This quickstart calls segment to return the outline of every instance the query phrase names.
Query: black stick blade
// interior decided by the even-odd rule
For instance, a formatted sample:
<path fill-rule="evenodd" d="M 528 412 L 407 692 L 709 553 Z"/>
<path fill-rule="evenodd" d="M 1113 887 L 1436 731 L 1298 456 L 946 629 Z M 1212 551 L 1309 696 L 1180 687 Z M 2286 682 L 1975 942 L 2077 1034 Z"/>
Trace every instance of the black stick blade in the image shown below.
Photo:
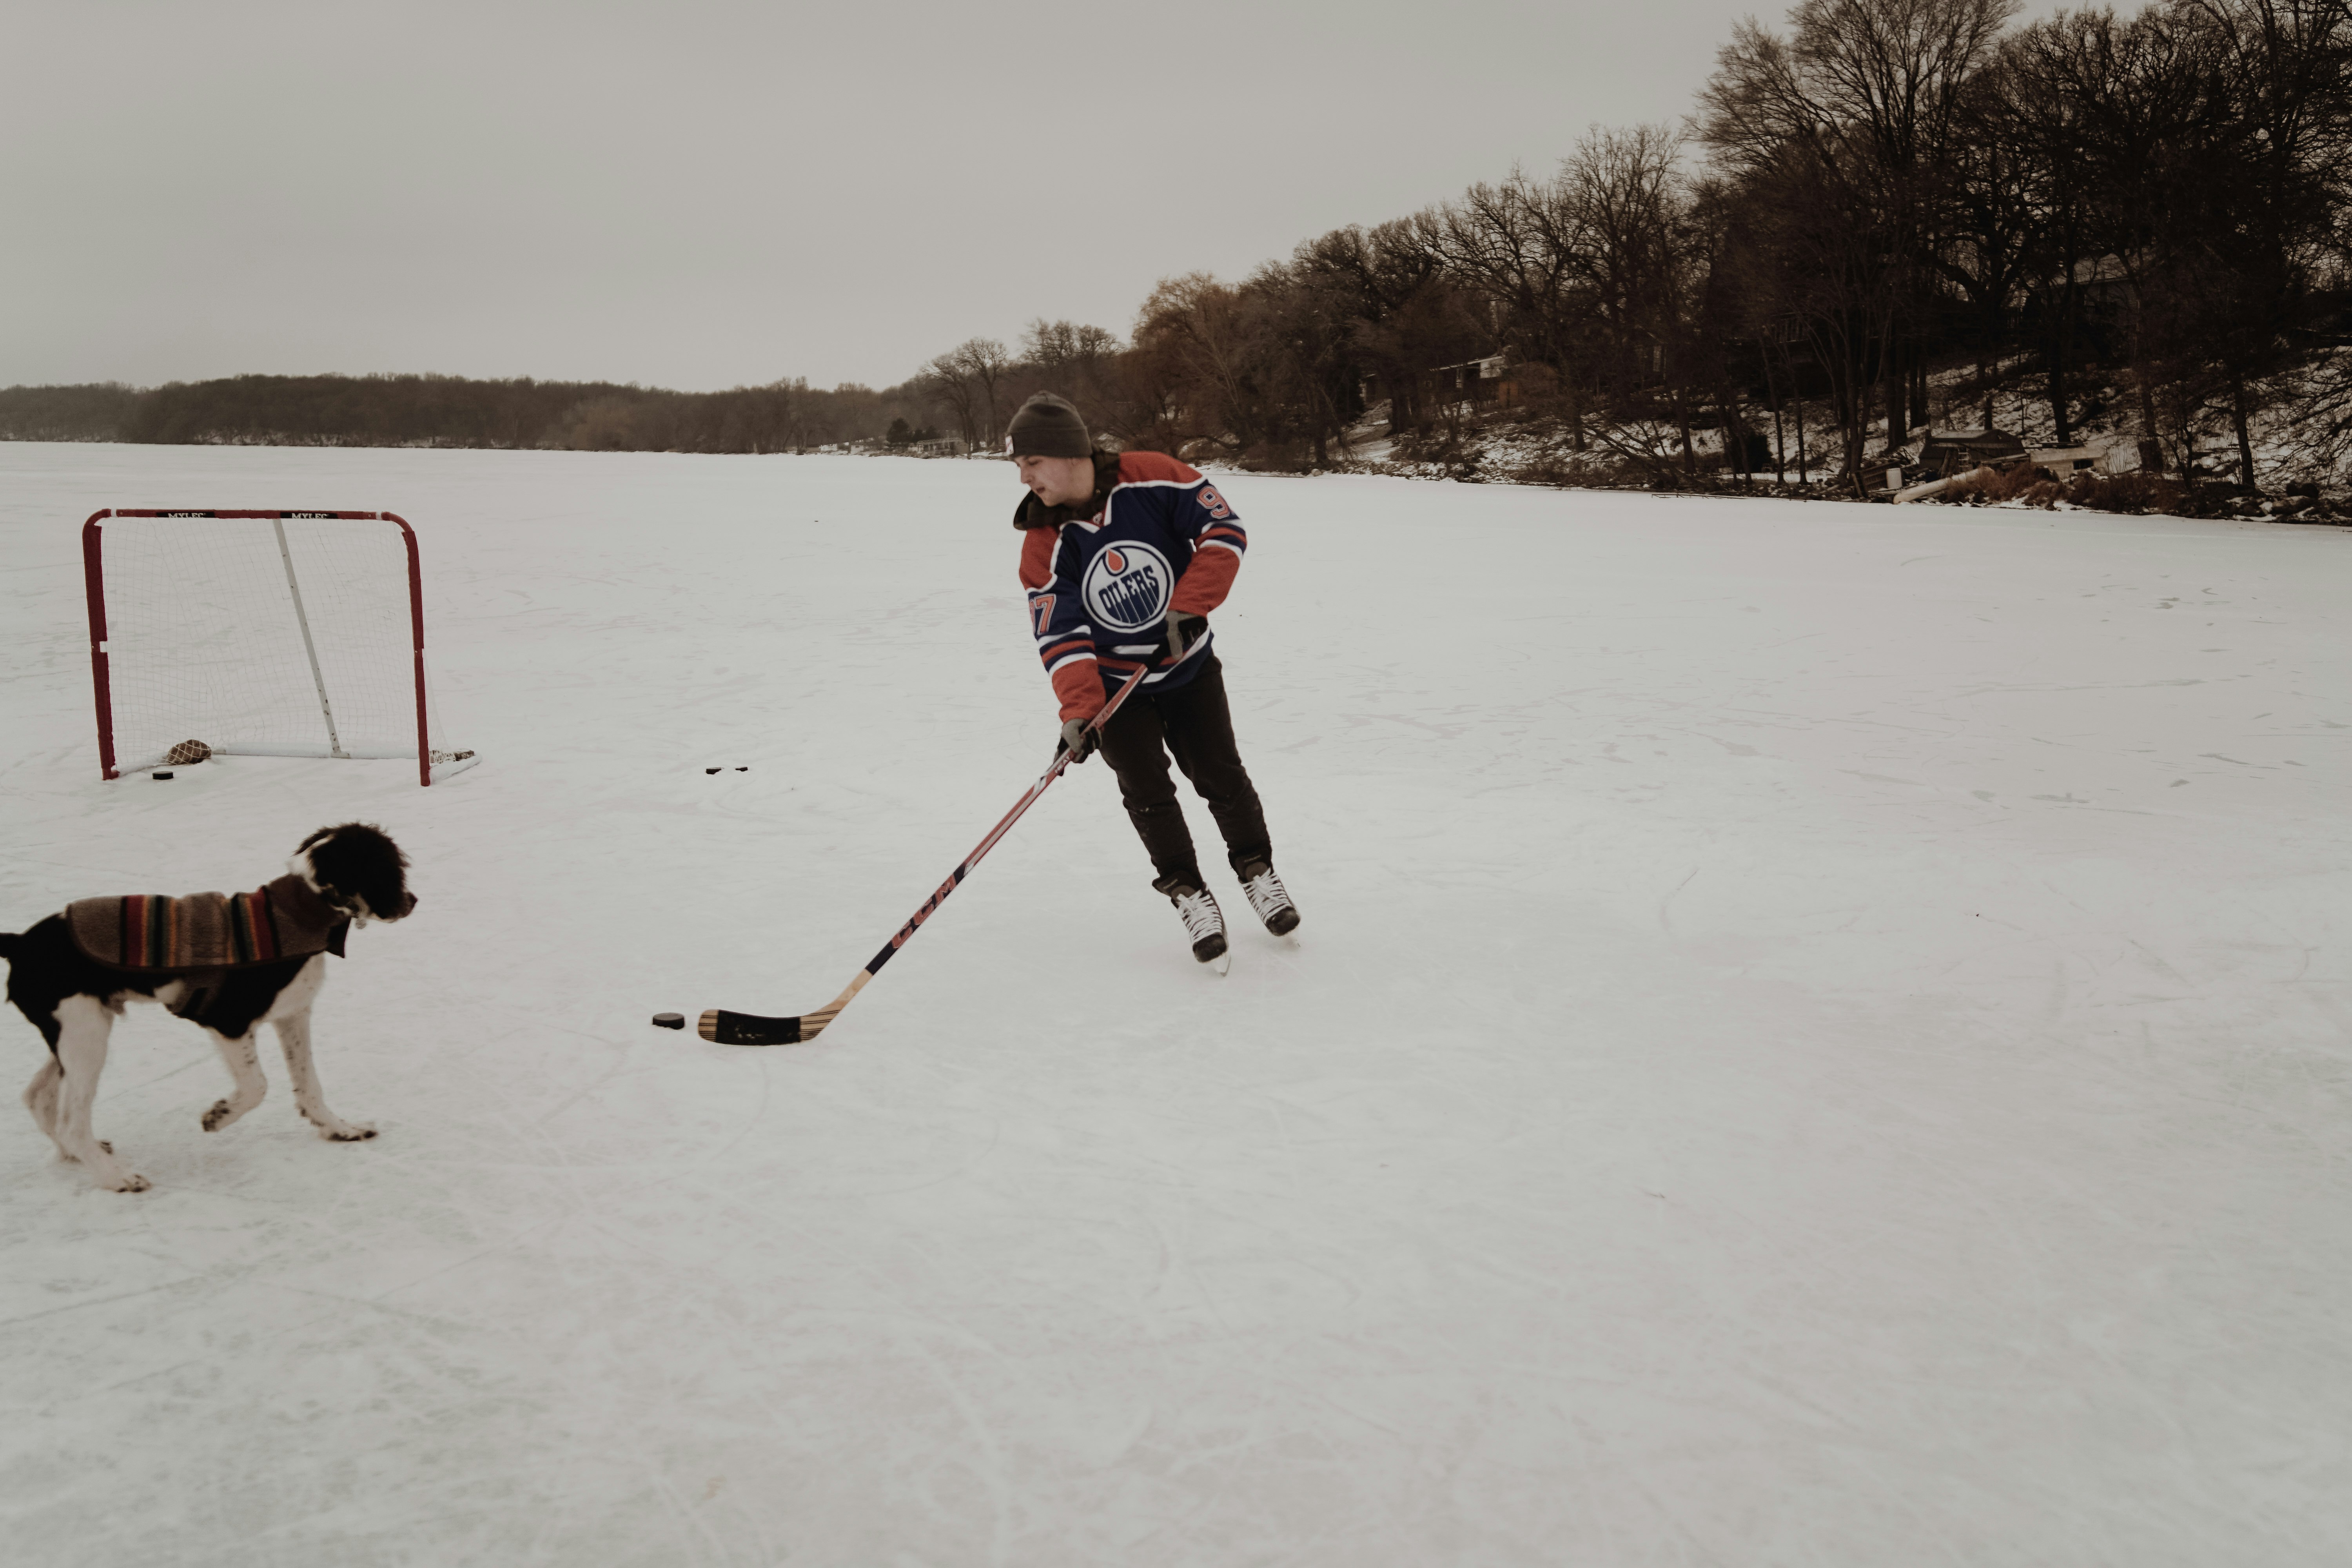
<path fill-rule="evenodd" d="M 698 1031 L 706 1041 L 740 1046 L 767 1046 L 801 1043 L 803 1020 L 799 1017 L 769 1017 L 714 1009 L 701 1014 Z"/>

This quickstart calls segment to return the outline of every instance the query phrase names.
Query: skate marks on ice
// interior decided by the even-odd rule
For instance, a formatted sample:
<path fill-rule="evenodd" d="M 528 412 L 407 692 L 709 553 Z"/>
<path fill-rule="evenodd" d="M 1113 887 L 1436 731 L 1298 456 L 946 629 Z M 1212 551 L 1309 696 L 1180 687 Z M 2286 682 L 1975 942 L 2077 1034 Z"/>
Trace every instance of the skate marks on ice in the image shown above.
<path fill-rule="evenodd" d="M 0 1360 L 24 1409 L 0 1447 L 28 1483 L 11 1535 L 54 1561 L 229 1561 L 1299 1563 L 2068 1562 L 2332 1563 L 2352 1556 L 2340 1413 L 2352 1400 L 2341 1310 L 2347 1196 L 2342 735 L 2344 565 L 2285 532 L 2068 516 L 2029 529 L 1832 509 L 1237 476 L 1259 542 L 1219 628 L 1244 746 L 1312 926 L 1310 952 L 1234 931 L 1231 975 L 1205 984 L 1174 934 L 1107 775 L 1078 769 L 822 1041 L 792 1053 L 702 1048 L 642 1022 L 693 995 L 803 1006 L 831 993 L 1033 768 L 1040 681 L 1009 581 L 997 465 L 539 454 L 2 446 L 0 545 L 37 568 L 0 585 L 31 652 L 0 693 L 15 828 L 0 895 L 22 910 L 60 886 L 218 885 L 215 856 L 300 817 L 379 816 L 415 852 L 437 918 L 324 1002 L 350 1046 L 341 1070 L 399 1134 L 329 1170 L 298 1121 L 205 1140 L 173 1075 L 219 1071 L 168 1026 L 119 1028 L 101 1113 L 160 1184 L 131 1216 L 55 1184 L 29 1118 L 0 1143 Z M 296 764 L 101 794 L 89 777 L 87 651 L 67 502 L 96 463 L 108 486 L 310 504 L 322 489 L 401 494 L 443 542 L 428 601 L 446 690 L 512 760 L 434 792 Z M 1433 497 L 1483 548 L 1433 560 L 1423 548 Z"/>

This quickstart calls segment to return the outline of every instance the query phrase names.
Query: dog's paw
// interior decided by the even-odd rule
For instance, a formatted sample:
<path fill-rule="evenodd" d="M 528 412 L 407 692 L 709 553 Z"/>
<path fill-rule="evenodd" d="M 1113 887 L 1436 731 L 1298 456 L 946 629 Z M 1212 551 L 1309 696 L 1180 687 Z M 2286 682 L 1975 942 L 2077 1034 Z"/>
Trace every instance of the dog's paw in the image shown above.
<path fill-rule="evenodd" d="M 340 1122 L 320 1128 L 321 1136 L 331 1141 L 350 1142 L 371 1140 L 377 1136 L 377 1130 L 373 1124 Z"/>
<path fill-rule="evenodd" d="M 100 1140 L 97 1143 L 100 1149 L 110 1155 L 114 1152 L 114 1147 L 110 1141 Z"/>
<path fill-rule="evenodd" d="M 235 1112 L 229 1101 L 225 1099 L 218 1101 L 202 1115 L 201 1124 L 204 1131 L 210 1132 L 217 1131 L 234 1119 Z"/>
<path fill-rule="evenodd" d="M 127 1194 L 148 1191 L 152 1184 L 144 1176 L 135 1173 L 126 1173 L 119 1178 L 104 1184 L 108 1190 Z"/>

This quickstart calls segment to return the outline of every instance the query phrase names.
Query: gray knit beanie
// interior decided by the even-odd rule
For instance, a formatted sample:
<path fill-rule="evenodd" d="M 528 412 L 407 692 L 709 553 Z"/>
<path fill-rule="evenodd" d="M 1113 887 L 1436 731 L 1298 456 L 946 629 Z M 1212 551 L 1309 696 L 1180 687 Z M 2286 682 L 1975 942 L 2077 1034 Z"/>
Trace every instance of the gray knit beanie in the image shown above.
<path fill-rule="evenodd" d="M 1052 393 L 1039 393 L 1030 397 L 1013 416 L 1007 429 L 1007 455 L 1082 458 L 1091 455 L 1092 443 L 1080 414 L 1071 403 Z"/>

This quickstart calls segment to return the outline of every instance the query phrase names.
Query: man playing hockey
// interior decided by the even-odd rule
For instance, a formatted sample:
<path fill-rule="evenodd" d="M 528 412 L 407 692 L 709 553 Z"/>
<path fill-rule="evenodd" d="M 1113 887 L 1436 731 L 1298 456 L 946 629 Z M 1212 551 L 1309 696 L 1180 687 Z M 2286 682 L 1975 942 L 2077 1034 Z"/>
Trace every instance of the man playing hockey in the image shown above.
<path fill-rule="evenodd" d="M 1039 393 L 1013 415 L 1006 444 L 1030 492 L 1018 506 L 1013 522 L 1024 536 L 1020 572 L 1041 657 L 1061 704 L 1060 750 L 1074 748 L 1082 763 L 1097 743 L 1118 777 L 1123 802 L 1154 866 L 1156 889 L 1170 899 L 1184 922 L 1197 960 L 1209 963 L 1227 951 L 1221 910 L 1204 882 L 1168 766 L 1170 755 L 1208 805 L 1252 909 L 1277 936 L 1294 930 L 1300 918 L 1272 867 L 1270 840 L 1259 800 L 1238 754 L 1222 672 L 1205 616 L 1223 601 L 1238 571 L 1247 537 L 1229 504 L 1198 471 L 1163 454 L 1097 451 L 1076 407 L 1059 396 Z M 1108 684 L 1148 665 L 1152 673 L 1098 733 L 1087 727 L 1106 705 Z"/>

